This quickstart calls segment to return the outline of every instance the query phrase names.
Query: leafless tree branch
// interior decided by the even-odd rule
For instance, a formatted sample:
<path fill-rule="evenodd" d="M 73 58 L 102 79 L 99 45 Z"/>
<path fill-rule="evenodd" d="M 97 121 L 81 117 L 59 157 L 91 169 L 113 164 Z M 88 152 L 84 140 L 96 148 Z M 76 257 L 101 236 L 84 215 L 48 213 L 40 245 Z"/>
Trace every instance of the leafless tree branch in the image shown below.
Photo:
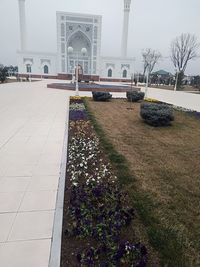
<path fill-rule="evenodd" d="M 181 34 L 181 36 L 177 37 L 172 41 L 171 46 L 171 59 L 175 67 L 176 68 L 177 68 L 179 72 L 185 72 L 187 65 L 189 61 L 194 59 L 198 57 L 198 55 L 197 53 L 200 45 L 197 41 L 197 39 L 195 35 L 187 33 L 188 34 Z"/>
<path fill-rule="evenodd" d="M 161 53 L 155 50 L 153 50 L 149 48 L 146 49 L 146 50 L 142 52 L 143 61 L 144 67 L 143 75 L 145 75 L 145 74 L 148 69 L 148 71 L 150 75 L 153 70 L 155 66 L 161 58 L 162 57 Z"/>

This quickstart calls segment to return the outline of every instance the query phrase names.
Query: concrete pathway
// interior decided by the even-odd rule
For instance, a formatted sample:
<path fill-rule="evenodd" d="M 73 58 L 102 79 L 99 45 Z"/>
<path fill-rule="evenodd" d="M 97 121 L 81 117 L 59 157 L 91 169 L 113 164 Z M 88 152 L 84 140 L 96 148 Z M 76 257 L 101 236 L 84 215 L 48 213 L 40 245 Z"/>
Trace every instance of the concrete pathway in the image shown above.
<path fill-rule="evenodd" d="M 52 241 L 55 211 L 57 195 L 64 135 L 66 124 L 66 117 L 68 113 L 68 97 L 75 92 L 52 89 L 47 89 L 47 83 L 56 82 L 60 82 L 56 80 L 45 80 L 47 81 L 14 83 L 0 85 L 0 267 L 47 267 L 49 263 Z M 91 92 L 81 92 L 80 96 L 91 96 Z M 118 97 L 125 97 L 125 92 L 112 95 Z"/>
<path fill-rule="evenodd" d="M 66 116 L 68 109 L 68 99 L 69 93 L 65 91 L 46 89 L 46 81 L 41 82 L 23 83 L 16 83 L 0 85 L 0 267 L 47 267 L 49 262 L 53 224 L 57 193 L 64 133 L 66 122 Z"/>

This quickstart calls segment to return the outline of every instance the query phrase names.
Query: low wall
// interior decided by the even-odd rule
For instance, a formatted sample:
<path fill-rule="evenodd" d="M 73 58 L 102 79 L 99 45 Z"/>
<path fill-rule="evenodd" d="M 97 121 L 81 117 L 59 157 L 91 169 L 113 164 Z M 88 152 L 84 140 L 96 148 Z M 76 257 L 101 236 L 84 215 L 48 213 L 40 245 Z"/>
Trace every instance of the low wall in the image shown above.
<path fill-rule="evenodd" d="M 105 82 L 124 82 L 129 83 L 132 81 L 130 79 L 126 79 L 112 78 L 101 78 L 100 76 L 100 81 Z"/>
<path fill-rule="evenodd" d="M 81 76 L 83 77 L 79 76 L 82 80 L 95 81 L 99 81 L 99 76 L 95 75 L 85 75 Z M 57 77 L 59 78 L 57 79 L 64 80 L 72 80 L 72 74 L 61 74 L 59 73 Z"/>
<path fill-rule="evenodd" d="M 56 79 L 59 77 L 52 75 L 48 75 L 42 74 L 44 75 L 32 74 L 19 74 L 18 77 L 23 78 L 29 78 L 42 79 L 40 78 L 45 79 Z"/>
<path fill-rule="evenodd" d="M 148 88 L 146 97 L 148 98 L 152 98 L 171 104 L 182 107 L 188 109 L 194 110 L 200 112 L 200 94 L 189 93 L 180 91 L 174 91 L 161 89 L 153 88 Z M 145 92 L 145 88 L 142 88 L 141 91 Z"/>

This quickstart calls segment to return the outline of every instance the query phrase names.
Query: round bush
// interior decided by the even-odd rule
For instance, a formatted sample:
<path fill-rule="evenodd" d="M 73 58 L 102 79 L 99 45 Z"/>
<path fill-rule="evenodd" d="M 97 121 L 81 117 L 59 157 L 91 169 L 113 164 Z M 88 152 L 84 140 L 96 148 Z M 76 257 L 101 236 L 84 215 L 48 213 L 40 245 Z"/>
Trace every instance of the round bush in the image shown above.
<path fill-rule="evenodd" d="M 166 126 L 171 125 L 171 121 L 175 120 L 174 119 L 173 110 L 169 105 L 163 104 L 147 103 L 143 103 L 141 106 L 140 114 L 141 116 L 147 124 L 157 127 L 160 126 Z"/>
<path fill-rule="evenodd" d="M 107 101 L 111 99 L 112 97 L 112 95 L 108 92 L 92 92 L 94 102 L 95 101 Z"/>
<path fill-rule="evenodd" d="M 142 92 L 132 91 L 128 91 L 126 94 L 126 96 L 129 102 L 137 102 L 144 99 L 144 95 L 146 95 Z"/>

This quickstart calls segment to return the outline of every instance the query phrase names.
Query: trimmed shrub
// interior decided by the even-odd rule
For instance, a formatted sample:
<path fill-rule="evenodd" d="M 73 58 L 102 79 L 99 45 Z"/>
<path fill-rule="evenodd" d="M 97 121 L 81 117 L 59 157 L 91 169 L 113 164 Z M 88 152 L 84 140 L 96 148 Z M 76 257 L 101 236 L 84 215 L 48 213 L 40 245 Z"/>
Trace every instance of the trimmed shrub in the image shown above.
<path fill-rule="evenodd" d="M 8 68 L 3 66 L 4 65 L 0 65 L 0 81 L 1 83 L 5 82 L 8 76 Z"/>
<path fill-rule="evenodd" d="M 144 95 L 146 95 L 142 92 L 132 91 L 133 92 L 129 91 L 126 93 L 126 96 L 129 102 L 137 102 L 144 99 Z"/>
<path fill-rule="evenodd" d="M 166 126 L 171 125 L 171 121 L 175 120 L 174 119 L 173 110 L 169 105 L 164 104 L 146 103 L 142 103 L 141 106 L 140 114 L 141 116 L 147 124 L 148 124 L 155 127 L 162 126 Z"/>
<path fill-rule="evenodd" d="M 111 99 L 112 97 L 112 95 L 108 92 L 92 92 L 94 102 L 95 101 L 107 101 Z"/>

